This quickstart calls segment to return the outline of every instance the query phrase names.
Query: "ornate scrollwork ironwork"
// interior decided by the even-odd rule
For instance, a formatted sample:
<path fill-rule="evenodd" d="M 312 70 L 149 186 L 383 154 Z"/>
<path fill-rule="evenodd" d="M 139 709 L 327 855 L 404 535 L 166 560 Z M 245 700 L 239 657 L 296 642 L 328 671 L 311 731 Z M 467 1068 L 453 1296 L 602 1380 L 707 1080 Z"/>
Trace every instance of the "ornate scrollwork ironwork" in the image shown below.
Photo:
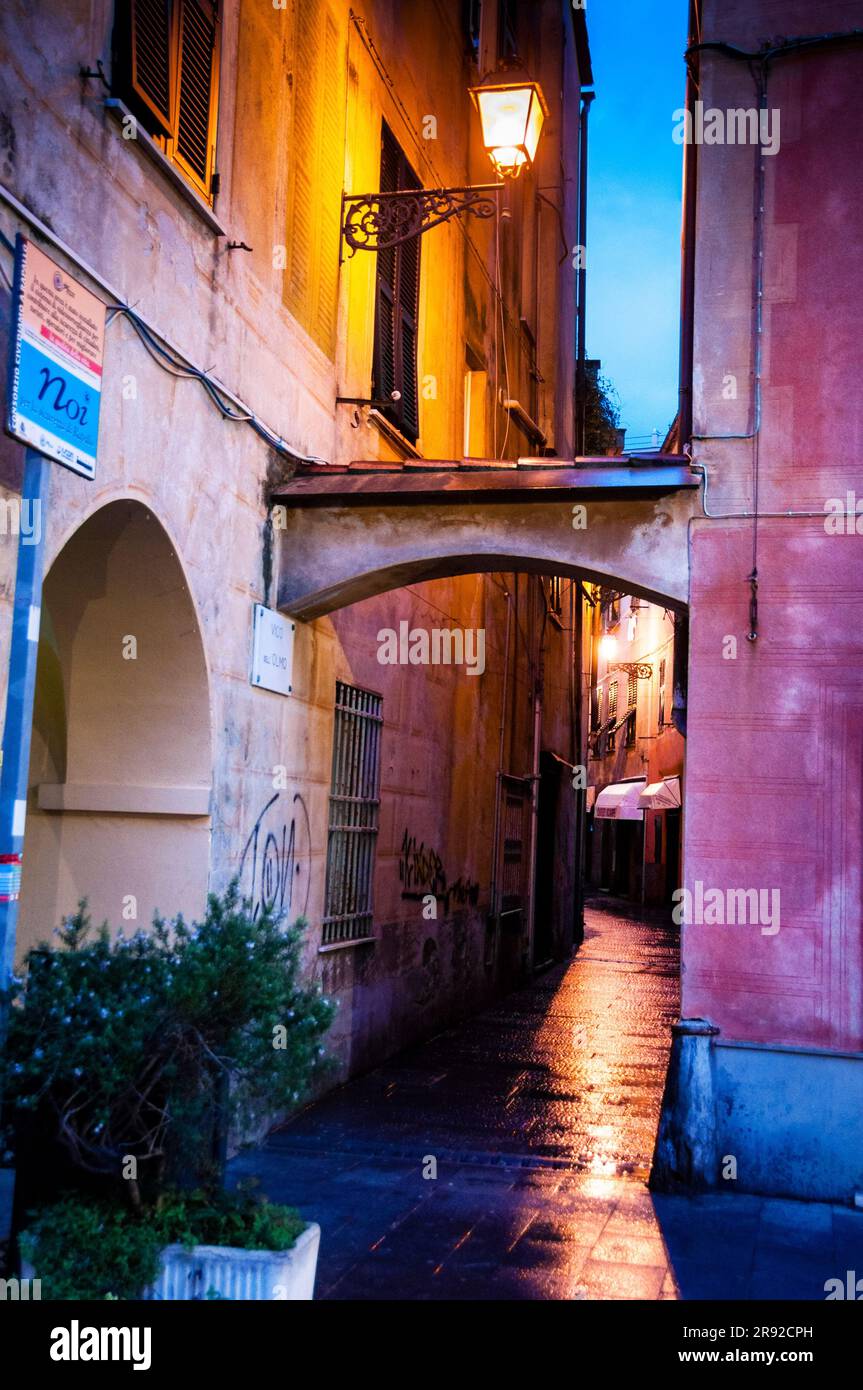
<path fill-rule="evenodd" d="M 651 663 L 641 662 L 635 662 L 633 663 L 616 663 L 615 669 L 623 671 L 630 675 L 634 675 L 638 679 L 652 679 L 653 667 Z"/>
<path fill-rule="evenodd" d="M 344 195 L 342 235 L 352 254 L 358 250 L 378 251 L 385 250 L 421 235 L 431 228 L 465 211 L 484 219 L 494 216 L 496 209 L 496 195 L 504 187 L 503 183 L 461 188 L 403 190 L 391 193 L 375 193 L 360 195 Z"/>

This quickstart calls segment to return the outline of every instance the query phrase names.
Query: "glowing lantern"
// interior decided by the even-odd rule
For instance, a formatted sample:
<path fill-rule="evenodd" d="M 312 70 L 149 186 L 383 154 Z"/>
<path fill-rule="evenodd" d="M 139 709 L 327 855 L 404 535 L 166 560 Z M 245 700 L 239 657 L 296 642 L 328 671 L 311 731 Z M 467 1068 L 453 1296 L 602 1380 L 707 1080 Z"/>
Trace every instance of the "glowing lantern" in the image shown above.
<path fill-rule="evenodd" d="M 529 169 L 533 163 L 547 108 L 540 86 L 537 82 L 521 81 L 496 85 L 481 86 L 470 90 L 480 116 L 484 146 L 498 176 L 516 178 L 524 167 Z"/>

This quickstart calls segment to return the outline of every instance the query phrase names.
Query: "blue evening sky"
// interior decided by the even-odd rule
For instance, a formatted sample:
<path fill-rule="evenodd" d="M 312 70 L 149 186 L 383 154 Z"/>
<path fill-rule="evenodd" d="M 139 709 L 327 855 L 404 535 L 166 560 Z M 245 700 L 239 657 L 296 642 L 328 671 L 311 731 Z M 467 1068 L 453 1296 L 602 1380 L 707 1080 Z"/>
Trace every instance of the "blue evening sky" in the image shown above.
<path fill-rule="evenodd" d="M 661 440 L 677 409 L 682 146 L 672 142 L 672 112 L 685 104 L 685 68 L 682 57 L 686 44 L 688 6 L 685 0 L 588 0 L 586 10 L 596 93 L 589 120 L 587 356 L 602 359 L 602 371 L 616 386 L 628 443 L 657 429 Z"/>

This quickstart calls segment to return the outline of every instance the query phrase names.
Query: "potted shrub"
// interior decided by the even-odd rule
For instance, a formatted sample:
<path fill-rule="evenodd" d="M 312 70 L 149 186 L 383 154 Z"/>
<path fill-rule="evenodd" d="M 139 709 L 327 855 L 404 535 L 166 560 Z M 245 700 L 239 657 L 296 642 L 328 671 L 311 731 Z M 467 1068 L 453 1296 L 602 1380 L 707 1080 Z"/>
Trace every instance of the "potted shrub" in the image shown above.
<path fill-rule="evenodd" d="M 253 914 L 233 883 L 223 897 L 210 896 L 205 918 L 198 924 L 156 919 L 152 932 L 111 937 L 106 926 L 93 936 L 84 906 L 59 929 L 60 949 L 39 948 L 29 954 L 24 977 L 13 981 L 4 1085 L 19 1143 L 53 1146 L 65 1156 L 78 1193 L 65 1197 L 56 1216 L 67 1242 L 124 1239 L 143 1254 L 136 1264 L 139 1294 L 155 1297 L 204 1297 L 211 1288 L 224 1297 L 310 1297 L 319 1232 L 287 1210 L 259 1202 L 248 1193 L 228 1197 L 222 1190 L 228 1131 L 251 1134 L 271 1116 L 297 1105 L 326 1061 L 321 1040 L 333 1017 L 333 1004 L 298 979 L 303 922 L 287 928 L 268 910 Z M 33 1218 L 25 1245 L 34 1259 L 48 1258 L 55 1228 L 45 1211 Z M 120 1276 L 105 1292 L 127 1297 L 131 1281 Z M 152 1268 L 152 1239 L 160 1241 L 158 1263 Z M 37 1265 L 36 1274 L 50 1287 L 50 1271 Z M 249 1257 L 240 1272 L 242 1249 Z"/>
<path fill-rule="evenodd" d="M 154 1207 L 133 1207 L 102 1198 L 73 1193 L 36 1211 L 27 1230 L 20 1235 L 23 1278 L 40 1279 L 42 1299 L 75 1300 L 114 1299 L 158 1299 L 307 1300 L 312 1298 L 320 1228 L 306 1221 L 293 1209 L 261 1201 L 249 1192 L 209 1194 L 199 1191 L 166 1193 Z"/>

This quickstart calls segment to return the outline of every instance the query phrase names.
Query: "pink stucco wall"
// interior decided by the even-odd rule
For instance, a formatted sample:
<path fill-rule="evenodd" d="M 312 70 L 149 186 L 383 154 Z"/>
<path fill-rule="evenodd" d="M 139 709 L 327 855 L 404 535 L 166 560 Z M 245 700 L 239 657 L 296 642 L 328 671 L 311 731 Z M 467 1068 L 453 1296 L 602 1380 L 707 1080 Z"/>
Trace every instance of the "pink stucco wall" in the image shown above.
<path fill-rule="evenodd" d="M 691 543 L 691 637 L 684 843 L 686 886 L 780 889 L 780 930 L 769 936 L 753 925 L 684 927 L 683 1014 L 710 1018 L 730 1038 L 845 1049 L 863 1047 L 863 1012 L 860 883 L 863 651 L 859 618 L 863 580 L 863 536 L 828 534 L 824 519 L 828 498 L 863 497 L 863 348 L 859 331 L 863 301 L 863 127 L 859 119 L 860 44 L 783 57 L 770 66 L 768 104 L 781 112 L 781 148 L 765 161 L 764 246 L 763 413 L 759 441 L 758 640 L 748 643 L 749 574 L 753 563 L 753 441 L 720 438 L 752 430 L 753 217 L 756 159 L 752 148 L 718 146 L 699 149 L 695 289 L 695 432 L 694 458 L 708 474 L 708 519 L 694 524 Z M 757 48 L 767 36 L 847 30 L 861 23 L 859 3 L 761 3 L 731 4 L 708 0 L 702 37 Z M 702 94 L 706 105 L 740 108 L 757 100 L 747 67 L 721 56 L 702 57 Z M 737 379 L 737 399 L 722 390 L 730 375 Z"/>

